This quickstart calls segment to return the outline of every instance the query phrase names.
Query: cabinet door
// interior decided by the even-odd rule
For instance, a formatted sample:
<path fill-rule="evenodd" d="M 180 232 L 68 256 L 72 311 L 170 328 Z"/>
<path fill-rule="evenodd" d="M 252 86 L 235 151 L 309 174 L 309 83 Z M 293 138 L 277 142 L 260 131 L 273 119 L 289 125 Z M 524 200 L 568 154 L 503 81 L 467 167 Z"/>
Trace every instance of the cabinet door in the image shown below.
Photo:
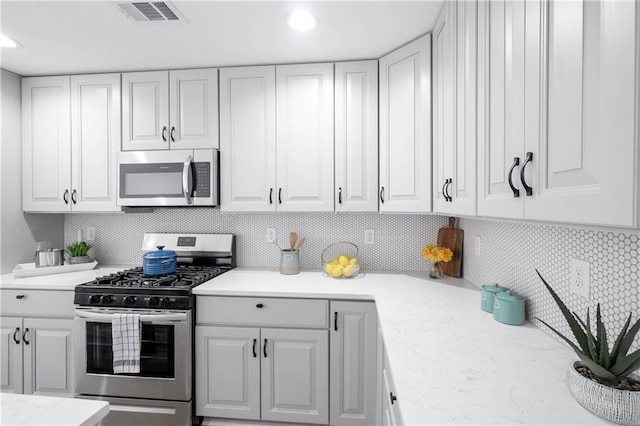
<path fill-rule="evenodd" d="M 168 71 L 156 71 L 153 72 L 122 73 L 122 150 L 146 150 L 169 149 L 169 90 Z"/>
<path fill-rule="evenodd" d="M 259 329 L 251 328 L 240 328 L 196 326 L 196 414 L 200 416 L 215 417 L 223 417 L 260 420 L 260 334 Z"/>
<path fill-rule="evenodd" d="M 527 198 L 525 213 L 527 219 L 619 226 L 634 226 L 637 217 L 636 208 L 639 193 L 637 152 L 639 61 L 638 26 L 638 2 L 584 1 L 570 2 L 553 0 L 539 5 L 546 10 L 538 16 L 548 17 L 548 42 L 543 44 L 548 49 L 544 54 L 548 68 L 546 128 L 528 134 L 526 150 L 533 153 L 533 161 L 527 167 L 526 179 L 533 188 L 533 195 Z"/>
<path fill-rule="evenodd" d="M 525 28 L 525 0 L 496 0 L 488 2 L 478 2 L 478 204 L 478 215 L 485 216 L 515 218 L 523 218 L 525 193 L 520 182 L 520 168 L 523 162 L 525 126 L 525 74 L 525 31 L 533 27 Z M 539 73 L 538 67 L 533 60 L 527 63 L 527 71 Z"/>
<path fill-rule="evenodd" d="M 121 132 L 120 74 L 71 76 L 71 124 L 72 160 L 71 167 L 72 183 L 70 199 L 73 211 L 119 211 L 116 201 L 117 190 L 116 185 L 117 153 L 120 149 Z"/>
<path fill-rule="evenodd" d="M 0 391 L 19 394 L 23 393 L 23 356 L 22 333 L 22 318 L 2 317 L 0 327 Z"/>
<path fill-rule="evenodd" d="M 273 421 L 285 421 L 299 423 L 308 423 L 327 424 L 329 420 L 328 387 L 329 378 L 328 369 L 328 332 L 323 330 L 261 329 L 263 358 L 261 362 L 262 420 Z"/>
<path fill-rule="evenodd" d="M 443 213 L 450 213 L 451 205 L 447 194 L 451 194 L 451 184 L 449 179 L 453 179 L 454 171 L 456 136 L 456 95 L 455 88 L 456 33 L 456 1 L 450 1 L 444 3 L 433 32 L 433 88 L 434 92 L 433 131 L 434 135 L 433 142 L 433 206 L 434 212 Z"/>
<path fill-rule="evenodd" d="M 333 211 L 334 146 L 333 133 L 334 114 L 333 101 L 334 92 L 333 77 L 333 64 L 307 64 L 305 65 L 289 65 L 276 67 L 277 107 L 277 192 L 274 196 L 278 202 L 277 211 Z"/>
<path fill-rule="evenodd" d="M 73 377 L 72 373 L 73 359 L 73 319 L 44 319 L 24 318 L 24 325 L 24 394 L 31 394 L 65 396 L 73 396 Z"/>
<path fill-rule="evenodd" d="M 377 369 L 377 314 L 374 302 L 337 302 L 331 301 L 331 308 L 335 322 L 330 334 L 330 403 L 331 410 L 330 417 L 330 425 L 370 425 L 376 423 Z"/>
<path fill-rule="evenodd" d="M 380 196 L 380 212 L 431 212 L 431 102 L 431 35 L 428 34 L 402 47 L 380 59 Z"/>
<path fill-rule="evenodd" d="M 377 190 L 378 186 L 378 66 L 377 61 L 360 61 L 354 62 L 335 63 L 335 70 L 335 201 L 336 211 L 353 212 L 374 212 L 378 210 Z"/>
<path fill-rule="evenodd" d="M 24 78 L 22 82 L 22 117 L 23 125 L 22 139 L 23 209 L 26 212 L 66 212 L 71 210 L 71 149 L 70 126 L 70 80 L 68 76 L 62 77 L 50 77 Z"/>
<path fill-rule="evenodd" d="M 398 401 L 398 397 L 386 354 L 385 350 L 382 374 L 382 425 L 387 426 L 399 426 L 403 424 L 402 418 Z"/>
<path fill-rule="evenodd" d="M 276 211 L 276 141 L 275 66 L 263 67 L 225 68 L 220 70 L 220 94 L 221 210 L 228 211 Z"/>
<path fill-rule="evenodd" d="M 219 148 L 218 129 L 218 69 L 198 69 L 196 70 L 188 70 L 170 71 L 169 75 L 170 83 L 170 124 L 169 135 L 171 149 L 196 149 Z"/>

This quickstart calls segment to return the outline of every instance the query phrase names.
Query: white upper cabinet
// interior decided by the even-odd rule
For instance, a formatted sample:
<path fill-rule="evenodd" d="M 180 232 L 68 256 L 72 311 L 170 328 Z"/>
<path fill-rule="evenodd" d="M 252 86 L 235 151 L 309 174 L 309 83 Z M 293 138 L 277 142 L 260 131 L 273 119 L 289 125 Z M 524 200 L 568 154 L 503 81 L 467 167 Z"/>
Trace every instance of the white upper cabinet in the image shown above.
<path fill-rule="evenodd" d="M 22 136 L 23 210 L 27 212 L 53 212 L 70 211 L 71 159 L 70 116 L 70 77 L 53 77 L 23 78 L 22 83 Z"/>
<path fill-rule="evenodd" d="M 275 197 L 276 181 L 276 131 L 275 66 L 257 67 L 227 68 L 220 69 L 220 94 L 221 210 L 232 211 L 275 211 L 276 207 Z"/>
<path fill-rule="evenodd" d="M 378 186 L 378 61 L 358 61 L 352 62 L 335 63 L 335 183 L 334 198 L 336 212 L 374 212 L 378 210 L 377 190 Z"/>
<path fill-rule="evenodd" d="M 116 154 L 120 146 L 120 74 L 103 74 L 82 76 L 27 78 L 23 79 L 23 211 L 31 212 L 119 211 L 116 201 Z"/>
<path fill-rule="evenodd" d="M 381 212 L 431 212 L 431 35 L 428 34 L 382 57 L 379 62 L 380 80 L 379 86 L 380 94 L 380 138 L 379 195 Z"/>
<path fill-rule="evenodd" d="M 123 150 L 148 150 L 218 148 L 218 94 L 217 69 L 142 72 L 126 73 L 122 74 L 122 104 Z"/>
<path fill-rule="evenodd" d="M 640 48 L 637 37 L 638 13 L 639 3 L 631 1 L 553 1 L 543 2 L 543 15 L 547 20 L 548 50 L 542 52 L 548 68 L 548 79 L 545 96 L 548 105 L 539 131 L 527 133 L 525 140 L 526 151 L 533 154 L 530 170 L 526 170 L 525 180 L 533 189 L 533 195 L 527 199 L 525 218 L 529 219 L 617 226 L 635 226 L 637 218 L 636 206 L 639 198 L 637 127 L 640 113 L 638 104 L 639 64 Z"/>
<path fill-rule="evenodd" d="M 450 1 L 445 3 L 436 24 L 433 34 L 434 128 L 434 180 L 433 184 L 434 204 L 434 212 L 461 215 L 473 216 L 476 212 L 476 191 L 477 91 L 477 1 Z"/>
<path fill-rule="evenodd" d="M 277 200 L 277 211 L 333 211 L 334 177 L 334 137 L 333 132 L 334 114 L 333 101 L 334 91 L 332 63 L 321 64 L 287 65 L 276 67 L 276 91 L 277 119 L 276 123 L 277 151 L 277 194 L 274 195 Z"/>
<path fill-rule="evenodd" d="M 635 226 L 637 219 L 638 183 L 637 179 L 638 55 L 637 35 L 638 5 L 634 2 L 584 1 L 505 1 L 479 2 L 479 120 L 478 124 L 479 156 L 478 215 L 611 226 Z"/>
<path fill-rule="evenodd" d="M 71 76 L 71 102 L 72 180 L 71 201 L 72 211 L 120 211 L 120 207 L 116 205 L 117 191 L 116 162 L 121 140 L 120 111 L 120 74 L 107 74 L 103 75 Z"/>

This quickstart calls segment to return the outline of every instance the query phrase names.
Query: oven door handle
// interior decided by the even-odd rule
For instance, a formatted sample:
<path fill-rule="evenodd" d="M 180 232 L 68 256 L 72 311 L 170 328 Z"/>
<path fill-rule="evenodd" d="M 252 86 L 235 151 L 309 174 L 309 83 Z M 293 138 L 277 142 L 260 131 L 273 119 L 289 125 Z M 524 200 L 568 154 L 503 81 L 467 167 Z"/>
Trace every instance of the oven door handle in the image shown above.
<path fill-rule="evenodd" d="M 191 165 L 193 160 L 193 156 L 189 155 L 184 162 L 183 169 L 182 180 L 182 184 L 183 194 L 187 205 L 192 205 L 192 200 L 191 195 L 192 191 L 191 184 L 192 180 L 191 171 Z"/>
<path fill-rule="evenodd" d="M 172 313 L 170 314 L 146 315 L 140 315 L 140 321 L 143 322 L 153 323 L 155 322 L 178 321 L 187 321 L 187 313 Z M 75 313 L 76 317 L 81 318 L 98 320 L 111 321 L 113 314 L 101 313 L 80 310 L 76 310 Z"/>

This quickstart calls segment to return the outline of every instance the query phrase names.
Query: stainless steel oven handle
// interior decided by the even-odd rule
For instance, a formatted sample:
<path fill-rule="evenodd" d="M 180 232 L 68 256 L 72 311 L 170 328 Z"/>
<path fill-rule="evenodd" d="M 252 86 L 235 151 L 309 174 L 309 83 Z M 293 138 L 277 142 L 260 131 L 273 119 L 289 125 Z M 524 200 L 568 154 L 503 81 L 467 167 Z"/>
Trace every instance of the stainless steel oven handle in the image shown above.
<path fill-rule="evenodd" d="M 191 167 L 190 167 L 193 160 L 193 156 L 189 155 L 184 163 L 183 170 L 182 180 L 183 192 L 185 200 L 188 205 L 192 205 L 191 192 L 191 188 L 189 188 L 189 178 Z"/>
<path fill-rule="evenodd" d="M 187 321 L 187 313 L 172 313 L 168 314 L 140 315 L 140 322 L 147 322 L 151 323 L 155 322 L 178 321 Z M 90 319 L 100 320 L 111 321 L 113 314 L 92 312 L 91 311 L 77 310 L 75 312 L 76 317 Z"/>

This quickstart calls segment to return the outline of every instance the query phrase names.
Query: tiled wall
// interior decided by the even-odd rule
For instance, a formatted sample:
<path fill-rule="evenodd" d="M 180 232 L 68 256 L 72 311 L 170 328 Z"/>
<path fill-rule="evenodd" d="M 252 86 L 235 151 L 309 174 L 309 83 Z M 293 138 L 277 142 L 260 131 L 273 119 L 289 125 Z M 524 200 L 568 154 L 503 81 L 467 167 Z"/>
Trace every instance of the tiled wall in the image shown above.
<path fill-rule="evenodd" d="M 540 317 L 568 332 L 560 313 L 535 274 L 536 267 L 571 308 L 582 316 L 590 306 L 593 311 L 597 302 L 601 303 L 606 324 L 611 331 L 619 330 L 630 311 L 636 319 L 640 314 L 640 239 L 637 233 L 607 232 L 550 225 L 536 225 L 475 219 L 461 219 L 459 225 L 465 232 L 463 276 L 478 286 L 492 282 L 497 282 L 527 297 L 527 318 Z M 142 214 L 81 214 L 65 215 L 65 242 L 74 241 L 78 229 L 91 226 L 96 228 L 97 241 L 93 254 L 101 264 L 141 264 L 141 245 L 144 232 L 234 233 L 237 237 L 237 253 L 239 266 L 278 267 L 279 253 L 274 245 L 266 243 L 266 228 L 276 228 L 279 242 L 285 245 L 290 231 L 295 231 L 307 239 L 301 253 L 301 267 L 319 269 L 321 252 L 326 246 L 339 241 L 352 241 L 361 249 L 360 257 L 365 268 L 380 270 L 428 270 L 431 264 L 421 259 L 421 246 L 436 241 L 437 230 L 447 224 L 446 217 L 422 215 L 303 213 L 263 213 L 235 214 L 207 208 L 164 209 Z M 589 301 L 569 291 L 569 261 L 572 257 L 589 261 L 591 265 L 591 291 Z M 375 245 L 363 245 L 364 229 L 375 229 Z M 481 236 L 480 255 L 475 254 L 475 236 Z"/>

